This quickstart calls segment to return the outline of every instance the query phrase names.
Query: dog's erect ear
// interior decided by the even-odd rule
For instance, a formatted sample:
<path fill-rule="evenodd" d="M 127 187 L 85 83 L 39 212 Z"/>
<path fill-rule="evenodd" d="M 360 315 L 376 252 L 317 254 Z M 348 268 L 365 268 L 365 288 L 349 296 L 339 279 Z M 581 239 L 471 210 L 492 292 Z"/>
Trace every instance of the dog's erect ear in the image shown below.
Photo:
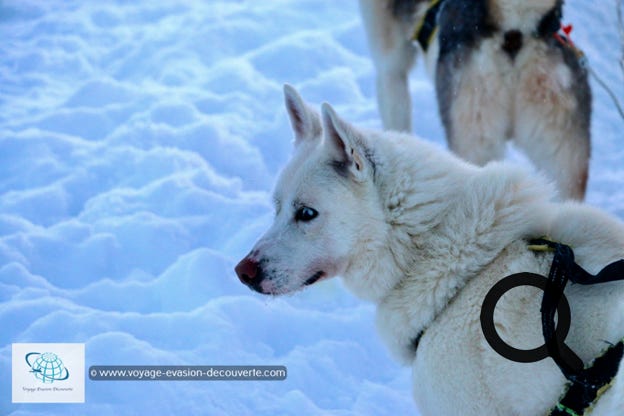
<path fill-rule="evenodd" d="M 366 177 L 371 166 L 369 161 L 366 157 L 366 148 L 360 132 L 348 123 L 340 118 L 329 104 L 323 102 L 322 109 L 323 127 L 324 131 L 325 143 L 336 163 L 335 166 L 344 171 L 349 172 L 357 179 L 362 179 Z"/>
<path fill-rule="evenodd" d="M 322 133 L 320 118 L 317 112 L 309 107 L 303 100 L 294 87 L 288 84 L 284 84 L 284 95 L 286 108 L 290 118 L 291 124 L 295 134 L 295 146 L 302 141 L 315 139 L 320 137 Z"/>

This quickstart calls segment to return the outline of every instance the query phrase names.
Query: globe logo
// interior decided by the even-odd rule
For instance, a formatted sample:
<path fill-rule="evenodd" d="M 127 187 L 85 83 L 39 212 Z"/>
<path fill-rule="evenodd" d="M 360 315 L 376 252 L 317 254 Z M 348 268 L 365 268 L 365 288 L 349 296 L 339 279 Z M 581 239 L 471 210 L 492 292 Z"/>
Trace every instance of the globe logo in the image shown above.
<path fill-rule="evenodd" d="M 35 377 L 45 383 L 52 383 L 55 381 L 59 381 L 68 379 L 69 373 L 62 361 L 56 354 L 49 352 L 42 353 L 32 352 L 25 355 L 25 359 Z"/>

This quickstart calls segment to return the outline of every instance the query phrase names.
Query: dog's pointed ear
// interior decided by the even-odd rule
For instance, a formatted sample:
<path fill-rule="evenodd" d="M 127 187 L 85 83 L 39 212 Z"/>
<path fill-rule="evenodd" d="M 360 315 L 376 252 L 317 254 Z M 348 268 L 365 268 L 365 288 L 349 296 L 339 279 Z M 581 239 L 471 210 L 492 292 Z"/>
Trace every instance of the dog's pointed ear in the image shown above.
<path fill-rule="evenodd" d="M 320 138 L 322 134 L 322 130 L 320 118 L 317 112 L 309 107 L 303 100 L 295 88 L 286 83 L 283 88 L 286 108 L 288 113 L 295 136 L 295 145 L 305 140 L 310 140 Z"/>
<path fill-rule="evenodd" d="M 335 162 L 334 166 L 343 171 L 340 173 L 351 173 L 355 179 L 364 179 L 368 174 L 371 167 L 371 163 L 367 158 L 367 150 L 360 132 L 351 125 L 339 117 L 329 103 L 323 103 L 321 110 L 322 114 L 325 143 L 329 150 Z"/>

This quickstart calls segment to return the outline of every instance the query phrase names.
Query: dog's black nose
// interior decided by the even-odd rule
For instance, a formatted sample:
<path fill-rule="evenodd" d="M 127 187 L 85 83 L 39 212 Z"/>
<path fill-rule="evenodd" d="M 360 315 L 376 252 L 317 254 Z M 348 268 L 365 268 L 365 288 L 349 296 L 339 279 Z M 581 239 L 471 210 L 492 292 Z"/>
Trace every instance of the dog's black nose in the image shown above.
<path fill-rule="evenodd" d="M 236 272 L 241 282 L 248 286 L 253 286 L 255 282 L 254 281 L 258 274 L 259 268 L 259 264 L 256 260 L 252 259 L 248 256 L 241 260 L 235 268 L 235 272 Z"/>

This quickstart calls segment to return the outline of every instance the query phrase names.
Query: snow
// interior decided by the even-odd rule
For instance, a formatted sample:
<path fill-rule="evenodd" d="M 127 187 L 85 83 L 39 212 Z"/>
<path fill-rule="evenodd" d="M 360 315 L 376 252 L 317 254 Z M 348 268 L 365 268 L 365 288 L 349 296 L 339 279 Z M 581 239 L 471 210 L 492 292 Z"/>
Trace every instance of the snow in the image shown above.
<path fill-rule="evenodd" d="M 335 278 L 293 296 L 271 299 L 253 293 L 239 283 L 232 269 L 272 220 L 270 194 L 274 179 L 290 153 L 292 136 L 282 101 L 282 83 L 293 83 L 310 103 L 331 102 L 345 118 L 366 127 L 380 127 L 374 93 L 374 75 L 356 2 L 331 0 L 96 2 L 72 0 L 11 0 L 0 3 L 0 204 L 0 415 L 134 415 L 138 414 L 275 415 L 389 415 L 417 413 L 411 397 L 410 371 L 393 362 L 375 334 L 373 306 L 353 298 Z M 87 382 L 85 405 L 11 404 L 11 342 L 84 342 L 87 365 L 123 364 L 170 365 L 286 365 L 289 378 L 278 382 Z M 594 82 L 593 149 L 588 202 L 624 219 L 622 122 L 607 94 Z M 623 98 L 624 84 L 619 68 L 615 3 L 572 0 L 566 2 L 565 19 L 575 24 L 573 38 L 583 47 L 594 70 Z M 432 86 L 420 64 L 412 75 L 413 119 L 417 135 L 445 145 Z"/>

